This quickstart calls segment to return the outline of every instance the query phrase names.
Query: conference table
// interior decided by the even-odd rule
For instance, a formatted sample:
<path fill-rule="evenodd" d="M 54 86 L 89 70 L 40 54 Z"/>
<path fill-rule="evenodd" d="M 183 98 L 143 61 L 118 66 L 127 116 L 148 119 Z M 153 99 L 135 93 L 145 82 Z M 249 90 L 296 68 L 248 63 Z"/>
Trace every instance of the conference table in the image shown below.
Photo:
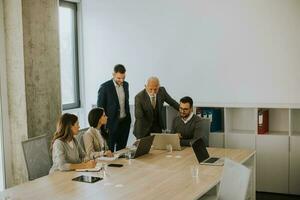
<path fill-rule="evenodd" d="M 223 166 L 213 166 L 199 165 L 197 160 L 191 148 L 188 147 L 181 151 L 166 152 L 162 150 L 151 150 L 150 153 L 135 159 L 127 159 L 123 158 L 109 162 L 123 164 L 123 167 L 108 167 L 105 173 L 101 172 L 77 172 L 73 171 L 65 172 L 56 172 L 50 175 L 42 177 L 8 189 L 1 194 L 11 200 L 45 200 L 49 199 L 54 200 L 74 200 L 85 199 L 89 200 L 110 199 L 160 199 L 164 200 L 177 199 L 197 199 L 209 192 L 214 191 L 221 179 Z M 248 192 L 248 199 L 255 199 L 255 150 L 214 148 L 208 148 L 209 156 L 225 157 L 243 164 L 251 169 L 252 171 Z M 80 175 L 97 176 L 103 177 L 103 180 L 93 183 L 84 183 L 71 180 Z M 191 171 L 192 165 L 198 165 L 199 172 L 198 177 L 193 177 Z"/>

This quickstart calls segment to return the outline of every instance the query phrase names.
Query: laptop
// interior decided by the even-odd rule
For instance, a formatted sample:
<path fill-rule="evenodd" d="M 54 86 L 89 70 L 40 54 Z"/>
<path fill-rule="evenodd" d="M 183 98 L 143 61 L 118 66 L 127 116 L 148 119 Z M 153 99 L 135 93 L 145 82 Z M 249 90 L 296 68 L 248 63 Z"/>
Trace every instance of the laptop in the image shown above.
<path fill-rule="evenodd" d="M 132 158 L 136 158 L 149 153 L 150 150 L 154 139 L 154 136 L 146 136 L 148 137 L 140 138 L 140 139 L 137 145 L 136 151 L 135 149 L 132 153 Z"/>
<path fill-rule="evenodd" d="M 162 150 L 166 150 L 166 146 L 170 144 L 171 145 L 173 150 L 177 150 L 179 151 L 183 149 L 180 145 L 180 139 L 178 134 L 168 133 L 167 134 L 163 133 L 151 133 L 151 135 L 155 136 L 154 138 L 153 145 L 154 149 Z"/>
<path fill-rule="evenodd" d="M 199 163 L 202 165 L 207 165 L 220 166 L 224 165 L 224 158 L 212 157 L 210 157 L 205 145 L 204 141 L 200 138 L 198 139 L 192 143 L 192 147 L 195 154 Z"/>

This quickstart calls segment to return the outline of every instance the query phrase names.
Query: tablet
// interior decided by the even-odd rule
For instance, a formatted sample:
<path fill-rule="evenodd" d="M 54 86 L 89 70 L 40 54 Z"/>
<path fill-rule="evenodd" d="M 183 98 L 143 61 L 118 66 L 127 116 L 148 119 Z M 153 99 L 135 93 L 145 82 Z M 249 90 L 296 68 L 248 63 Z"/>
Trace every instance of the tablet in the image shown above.
<path fill-rule="evenodd" d="M 94 183 L 103 179 L 104 178 L 89 176 L 81 175 L 81 176 L 74 178 L 71 180 L 76 181 L 88 183 Z"/>

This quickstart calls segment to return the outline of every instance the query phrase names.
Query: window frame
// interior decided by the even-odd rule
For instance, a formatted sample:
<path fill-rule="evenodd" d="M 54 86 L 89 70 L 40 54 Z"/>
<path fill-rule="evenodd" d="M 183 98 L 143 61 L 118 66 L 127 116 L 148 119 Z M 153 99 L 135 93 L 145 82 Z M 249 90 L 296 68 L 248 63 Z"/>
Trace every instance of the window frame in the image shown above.
<path fill-rule="evenodd" d="M 79 69 L 79 43 L 78 30 L 79 32 L 78 25 L 78 6 L 77 2 L 73 1 L 60 0 L 59 3 L 59 7 L 65 7 L 69 8 L 74 9 L 75 13 L 74 11 L 74 36 L 75 40 L 74 43 L 75 51 L 74 55 L 75 55 L 73 68 L 75 76 L 73 78 L 74 86 L 74 98 L 75 98 L 74 102 L 66 104 L 65 103 L 64 105 L 62 101 L 62 107 L 63 110 L 67 110 L 79 108 L 81 107 L 80 94 L 80 88 Z M 61 92 L 63 92 L 62 87 L 61 88 Z M 60 67 L 62 67 L 61 64 Z"/>

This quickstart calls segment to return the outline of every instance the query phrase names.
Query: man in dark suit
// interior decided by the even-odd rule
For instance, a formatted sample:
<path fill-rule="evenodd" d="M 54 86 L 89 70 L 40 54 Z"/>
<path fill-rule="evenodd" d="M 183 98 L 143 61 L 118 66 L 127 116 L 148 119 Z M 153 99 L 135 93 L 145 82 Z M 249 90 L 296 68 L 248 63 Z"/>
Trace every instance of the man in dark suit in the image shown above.
<path fill-rule="evenodd" d="M 112 152 L 122 149 L 126 147 L 129 133 L 130 129 L 131 119 L 129 105 L 129 91 L 128 86 L 129 88 L 128 82 L 125 81 L 126 70 L 124 66 L 119 64 L 114 67 L 113 77 L 114 78 L 106 82 L 101 85 L 98 91 L 98 95 L 97 106 L 104 108 L 105 112 L 108 117 L 107 127 L 109 130 L 109 135 L 108 144 L 109 148 Z"/>
<path fill-rule="evenodd" d="M 163 121 L 162 111 L 164 102 L 168 103 L 171 106 L 177 110 L 179 109 L 179 104 L 172 98 L 168 94 L 164 87 L 160 87 L 159 80 L 157 77 L 150 77 L 145 85 L 145 89 L 138 93 L 135 97 L 135 120 L 134 129 L 133 133 L 137 139 L 150 135 L 150 133 L 161 133 L 163 128 L 164 128 Z"/>

